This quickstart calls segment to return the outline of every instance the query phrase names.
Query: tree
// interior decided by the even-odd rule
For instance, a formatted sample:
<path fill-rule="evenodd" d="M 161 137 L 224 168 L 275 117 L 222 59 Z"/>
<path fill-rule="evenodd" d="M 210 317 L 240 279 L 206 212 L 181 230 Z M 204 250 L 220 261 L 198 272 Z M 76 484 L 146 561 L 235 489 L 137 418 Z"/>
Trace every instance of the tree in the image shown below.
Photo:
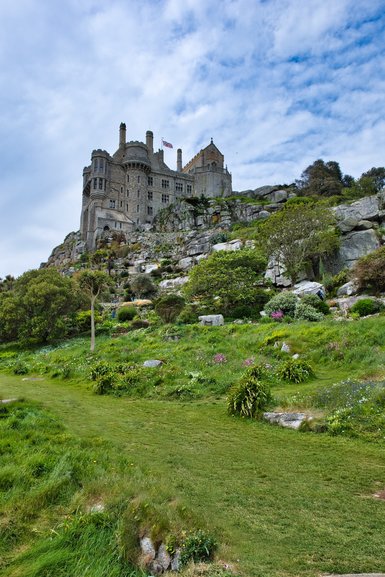
<path fill-rule="evenodd" d="M 261 226 L 257 241 L 268 257 L 273 259 L 275 263 L 284 268 L 293 285 L 296 281 L 299 274 L 310 261 L 336 249 L 338 245 L 338 237 L 334 226 L 334 216 L 330 210 L 318 204 L 293 204 L 287 206 L 282 210 L 271 215 Z"/>
<path fill-rule="evenodd" d="M 130 285 L 130 287 L 135 296 L 141 298 L 145 297 L 149 297 L 155 294 L 157 290 L 150 277 L 146 274 L 138 274 L 133 280 Z"/>
<path fill-rule="evenodd" d="M 343 188 L 346 184 L 338 163 L 334 161 L 329 161 L 325 163 L 322 159 L 318 159 L 313 164 L 308 166 L 303 172 L 300 179 L 296 183 L 300 193 L 306 196 L 313 195 L 332 196 L 341 194 Z"/>
<path fill-rule="evenodd" d="M 166 323 L 173 323 L 179 314 L 183 309 L 185 305 L 185 301 L 184 298 L 176 294 L 169 294 L 161 296 L 156 302 L 155 305 L 155 310 L 161 319 Z"/>
<path fill-rule="evenodd" d="M 198 298 L 211 306 L 215 306 L 227 314 L 241 305 L 247 305 L 250 309 L 259 305 L 263 309 L 263 305 L 268 299 L 260 288 L 261 273 L 266 269 L 266 259 L 254 250 L 244 249 L 239 251 L 229 252 L 221 251 L 214 253 L 194 267 L 190 273 L 189 279 L 184 288 L 185 295 L 189 298 Z"/>
<path fill-rule="evenodd" d="M 12 288 L 2 293 L 0 303 L 0 339 L 5 340 L 20 339 L 24 341 L 30 341 L 38 343 L 51 341 L 66 335 L 70 316 L 82 307 L 82 300 L 72 279 L 65 277 L 53 268 L 28 271 L 12 282 Z"/>
<path fill-rule="evenodd" d="M 358 180 L 354 184 L 352 187 L 352 192 L 354 197 L 361 198 L 359 197 L 374 195 L 378 193 L 384 188 L 385 182 L 385 167 L 373 167 L 368 171 L 364 172 Z"/>
<path fill-rule="evenodd" d="M 353 269 L 353 275 L 357 282 L 360 291 L 367 291 L 375 294 L 385 291 L 385 246 L 382 246 L 371 253 L 357 260 Z"/>
<path fill-rule="evenodd" d="M 91 340 L 90 349 L 92 353 L 95 348 L 95 303 L 97 299 L 106 288 L 112 285 L 112 281 L 108 274 L 101 271 L 89 270 L 85 270 L 79 273 L 78 280 L 80 288 L 84 291 L 90 300 L 91 320 Z"/>

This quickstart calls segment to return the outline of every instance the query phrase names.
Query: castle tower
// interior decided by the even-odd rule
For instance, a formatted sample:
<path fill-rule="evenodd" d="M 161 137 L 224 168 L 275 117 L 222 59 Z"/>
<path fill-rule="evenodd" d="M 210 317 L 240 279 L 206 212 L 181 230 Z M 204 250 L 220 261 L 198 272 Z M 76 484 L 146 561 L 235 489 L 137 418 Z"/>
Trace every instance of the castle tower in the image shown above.
<path fill-rule="evenodd" d="M 146 143 L 148 150 L 149 154 L 152 155 L 154 151 L 153 148 L 153 132 L 151 131 L 147 131 L 146 134 Z"/>
<path fill-rule="evenodd" d="M 119 134 L 119 148 L 123 150 L 124 150 L 126 143 L 126 124 L 122 122 L 120 125 Z"/>
<path fill-rule="evenodd" d="M 126 170 L 126 195 L 125 204 L 127 213 L 136 224 L 144 224 L 152 214 L 148 214 L 148 176 L 151 171 L 151 165 L 148 152 L 148 146 L 143 143 L 136 141 L 126 143 L 125 158 L 123 164 Z"/>
<path fill-rule="evenodd" d="M 180 149 L 177 149 L 177 170 L 178 172 L 182 172 L 182 149 L 178 148 Z"/>

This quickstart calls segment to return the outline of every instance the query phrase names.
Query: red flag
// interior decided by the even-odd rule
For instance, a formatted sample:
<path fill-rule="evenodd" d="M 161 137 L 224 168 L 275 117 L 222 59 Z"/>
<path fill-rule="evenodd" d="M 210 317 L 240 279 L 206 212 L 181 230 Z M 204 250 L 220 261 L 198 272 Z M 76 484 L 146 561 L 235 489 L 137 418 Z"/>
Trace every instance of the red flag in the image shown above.
<path fill-rule="evenodd" d="M 162 142 L 163 146 L 170 148 L 173 148 L 173 145 L 170 143 L 166 141 L 165 142 L 162 138 Z"/>

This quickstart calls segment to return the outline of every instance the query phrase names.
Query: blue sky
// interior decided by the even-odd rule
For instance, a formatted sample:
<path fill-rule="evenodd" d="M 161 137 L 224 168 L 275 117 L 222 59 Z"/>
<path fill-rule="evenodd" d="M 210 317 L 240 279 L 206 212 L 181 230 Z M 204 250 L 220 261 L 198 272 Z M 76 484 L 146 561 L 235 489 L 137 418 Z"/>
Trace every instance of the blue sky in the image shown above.
<path fill-rule="evenodd" d="M 34 268 L 47 259 L 53 247 L 61 243 L 68 232 L 79 229 L 83 167 L 89 164 L 92 149 L 101 147 L 113 153 L 118 146 L 118 128 L 121 121 L 126 122 L 128 140 L 144 140 L 146 130 L 153 130 L 156 148 L 162 136 L 175 146 L 165 151 L 166 161 L 172 169 L 176 164 L 176 148 L 181 147 L 185 163 L 213 137 L 232 173 L 234 189 L 239 191 L 266 184 L 289 183 L 299 177 L 304 168 L 319 158 L 339 161 L 342 171 L 356 177 L 373 166 L 385 166 L 385 0 L 192 0 L 19 0 L 0 3 L 0 150 L 1 167 L 0 176 L 0 277 Z"/>

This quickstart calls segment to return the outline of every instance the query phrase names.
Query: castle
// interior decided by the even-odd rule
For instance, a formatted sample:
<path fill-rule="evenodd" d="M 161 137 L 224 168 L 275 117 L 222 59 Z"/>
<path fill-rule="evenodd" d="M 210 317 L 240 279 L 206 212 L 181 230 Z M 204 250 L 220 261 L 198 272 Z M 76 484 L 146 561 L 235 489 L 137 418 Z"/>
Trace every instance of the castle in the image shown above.
<path fill-rule="evenodd" d="M 107 231 L 119 231 L 125 236 L 132 231 L 138 230 L 145 225 L 150 225 L 158 212 L 178 199 L 203 196 L 207 197 L 228 196 L 232 193 L 231 175 L 224 165 L 224 157 L 211 139 L 210 144 L 200 152 L 182 168 L 182 149 L 177 150 L 177 170 L 170 169 L 164 162 L 164 150 L 153 151 L 153 132 L 146 131 L 146 143 L 135 141 L 126 142 L 126 125 L 121 123 L 119 131 L 119 148 L 112 156 L 106 151 L 98 149 L 92 152 L 91 165 L 83 169 L 83 193 L 80 231 L 82 239 L 90 250 L 95 249 L 99 237 Z"/>

